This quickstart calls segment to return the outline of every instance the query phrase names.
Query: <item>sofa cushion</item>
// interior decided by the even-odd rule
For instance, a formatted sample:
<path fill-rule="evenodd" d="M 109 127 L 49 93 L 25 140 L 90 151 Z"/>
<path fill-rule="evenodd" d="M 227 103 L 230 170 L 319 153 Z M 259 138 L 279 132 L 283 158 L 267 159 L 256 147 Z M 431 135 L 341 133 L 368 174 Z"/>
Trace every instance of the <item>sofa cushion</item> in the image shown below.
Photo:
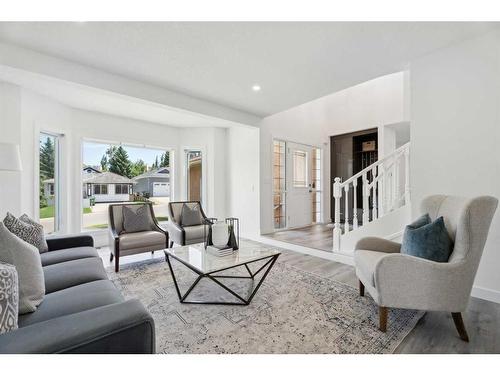
<path fill-rule="evenodd" d="M 451 254 L 453 245 L 446 228 L 442 215 L 433 222 L 417 227 L 413 225 L 408 225 L 405 229 L 401 249 L 401 253 L 426 259 L 437 262 L 447 262 Z"/>
<path fill-rule="evenodd" d="M 92 247 L 78 247 L 74 248 L 66 249 L 51 251 L 41 254 L 42 265 L 45 266 L 65 262 L 80 259 L 86 258 L 99 257 L 96 249 Z"/>
<path fill-rule="evenodd" d="M 144 204 L 144 205 L 123 206 L 123 229 L 122 233 L 130 233 L 147 231 L 151 229 L 151 225 L 149 219 L 150 210 L 149 206 Z"/>
<path fill-rule="evenodd" d="M 203 222 L 203 216 L 201 213 L 201 206 L 197 204 L 197 205 L 191 207 L 184 203 L 182 208 L 180 220 L 182 226 L 184 227 L 201 225 Z"/>
<path fill-rule="evenodd" d="M 39 251 L 36 247 L 22 240 L 8 230 L 3 223 L 0 222 L 0 261 L 11 264 L 15 267 L 18 274 L 19 290 L 19 313 L 22 314 L 35 311 L 37 307 L 43 299 L 45 294 L 44 274 L 42 269 Z"/>
<path fill-rule="evenodd" d="M 98 280 L 69 288 L 48 294 L 35 313 L 26 314 L 19 317 L 19 327 L 25 326 L 55 318 L 88 310 L 98 307 L 121 302 L 124 300 L 112 282 L 108 280 Z"/>
<path fill-rule="evenodd" d="M 196 225 L 198 226 L 193 226 L 185 227 L 183 228 L 185 232 L 185 238 L 186 242 L 194 243 L 191 241 L 196 240 L 200 240 L 199 242 L 205 241 L 204 240 L 204 234 L 205 228 L 204 230 L 205 225 Z"/>
<path fill-rule="evenodd" d="M 142 231 L 144 232 L 129 233 L 121 234 L 119 237 L 119 242 L 120 250 L 127 250 L 137 248 L 143 248 L 151 246 L 162 245 L 166 245 L 166 237 L 164 233 L 156 231 Z"/>
<path fill-rule="evenodd" d="M 18 328 L 18 305 L 19 301 L 18 282 L 18 276 L 15 267 L 6 263 L 0 262 L 0 334 L 12 331 Z"/>
<path fill-rule="evenodd" d="M 47 243 L 44 236 L 44 231 L 43 226 L 37 223 L 32 220 L 25 214 L 18 218 L 8 212 L 3 221 L 8 230 L 24 241 L 34 246 L 38 249 L 40 253 L 46 252 L 48 249 Z"/>
<path fill-rule="evenodd" d="M 375 287 L 375 277 L 374 279 L 375 268 L 380 259 L 390 254 L 383 252 L 374 251 L 366 250 L 356 250 L 354 253 L 355 264 L 356 266 L 356 271 L 361 273 L 364 277 L 365 280 L 370 282 L 373 287 Z"/>
<path fill-rule="evenodd" d="M 43 267 L 43 270 L 45 278 L 45 288 L 47 293 L 52 293 L 56 291 L 82 284 L 98 280 L 107 280 L 107 276 L 101 258 L 84 258 L 50 265 Z"/>

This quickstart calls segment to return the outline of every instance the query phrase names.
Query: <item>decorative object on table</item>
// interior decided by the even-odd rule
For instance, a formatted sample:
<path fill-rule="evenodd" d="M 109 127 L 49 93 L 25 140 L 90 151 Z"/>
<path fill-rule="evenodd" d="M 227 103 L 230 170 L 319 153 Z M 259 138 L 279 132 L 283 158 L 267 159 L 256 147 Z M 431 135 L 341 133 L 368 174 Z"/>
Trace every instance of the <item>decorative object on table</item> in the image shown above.
<path fill-rule="evenodd" d="M 222 221 L 217 221 L 217 222 L 211 225 L 212 233 L 212 242 L 214 246 L 219 247 L 225 247 L 228 245 L 229 237 L 229 228 L 228 224 Z"/>
<path fill-rule="evenodd" d="M 206 249 L 211 246 L 220 250 L 227 249 L 238 250 L 239 246 L 239 219 L 235 218 L 226 218 L 224 222 L 220 221 L 220 222 L 213 218 L 204 220 L 204 248 Z M 220 237 L 214 243 L 214 228 L 219 232 Z M 237 236 L 234 234 L 236 229 Z M 215 249 L 211 250 L 215 252 Z"/>
<path fill-rule="evenodd" d="M 370 151 L 375 151 L 376 149 L 376 141 L 372 140 L 373 141 L 368 141 L 362 142 L 362 150 L 363 152 Z"/>
<path fill-rule="evenodd" d="M 229 242 L 233 250 L 238 250 L 239 246 L 240 238 L 240 232 L 239 219 L 235 217 L 230 217 L 225 220 L 228 225 L 229 225 L 230 229 L 230 235 Z M 236 234 L 235 232 L 236 229 Z"/>
<path fill-rule="evenodd" d="M 0 334 L 6 333 L 14 330 L 18 328 L 18 309 L 19 297 L 18 276 L 15 266 L 6 263 L 0 262 Z"/>

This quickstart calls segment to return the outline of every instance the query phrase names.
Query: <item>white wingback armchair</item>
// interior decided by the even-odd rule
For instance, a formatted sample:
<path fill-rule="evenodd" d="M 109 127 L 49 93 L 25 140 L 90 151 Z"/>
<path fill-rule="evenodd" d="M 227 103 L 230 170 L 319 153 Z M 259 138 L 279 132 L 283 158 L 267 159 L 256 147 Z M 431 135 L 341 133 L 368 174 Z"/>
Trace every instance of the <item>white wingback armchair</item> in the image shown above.
<path fill-rule="evenodd" d="M 453 251 L 447 263 L 440 263 L 400 253 L 401 244 L 376 237 L 366 237 L 357 242 L 354 256 L 357 276 L 359 280 L 360 296 L 364 295 L 365 288 L 379 306 L 379 330 L 386 332 L 388 308 L 401 308 L 431 311 L 444 311 L 451 312 L 456 327 L 462 340 L 468 341 L 468 337 L 463 321 L 461 313 L 465 311 L 469 300 L 472 287 L 494 213 L 497 207 L 498 201 L 495 197 L 483 196 L 471 199 L 453 196 L 433 195 L 424 199 L 421 204 L 421 214 L 428 213 L 433 221 L 443 215 L 447 230 L 454 243 Z"/>

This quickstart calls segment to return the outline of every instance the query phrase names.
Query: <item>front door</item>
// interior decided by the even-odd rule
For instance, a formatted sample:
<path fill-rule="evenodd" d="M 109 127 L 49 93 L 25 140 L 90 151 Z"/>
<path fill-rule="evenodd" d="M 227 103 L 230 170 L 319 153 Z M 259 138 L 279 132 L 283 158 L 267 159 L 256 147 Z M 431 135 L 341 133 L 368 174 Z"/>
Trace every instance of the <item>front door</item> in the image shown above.
<path fill-rule="evenodd" d="M 286 175 L 287 183 L 287 205 L 289 222 L 288 223 L 288 228 L 301 227 L 312 224 L 313 214 L 313 195 L 312 176 L 313 154 L 313 147 L 289 142 L 287 142 L 287 163 L 286 161 L 287 171 Z"/>

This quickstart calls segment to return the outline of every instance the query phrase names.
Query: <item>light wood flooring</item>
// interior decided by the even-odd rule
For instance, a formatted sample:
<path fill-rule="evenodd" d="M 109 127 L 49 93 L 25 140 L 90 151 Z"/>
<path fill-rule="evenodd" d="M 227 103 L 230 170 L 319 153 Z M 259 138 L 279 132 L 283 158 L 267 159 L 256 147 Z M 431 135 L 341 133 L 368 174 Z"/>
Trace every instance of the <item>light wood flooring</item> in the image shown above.
<path fill-rule="evenodd" d="M 293 244 L 326 251 L 332 251 L 333 245 L 333 228 L 323 224 L 316 224 L 305 227 L 285 230 L 263 235 L 265 237 Z"/>
<path fill-rule="evenodd" d="M 500 305 L 472 297 L 468 310 L 464 315 L 464 319 L 470 338 L 470 342 L 466 343 L 460 340 L 456 331 L 450 314 L 443 312 L 429 312 L 420 320 L 415 328 L 396 349 L 396 353 L 500 353 Z M 358 283 L 352 266 L 286 250 L 281 250 L 282 254 L 279 260 L 314 274 L 357 287 Z M 130 256 L 121 258 L 122 264 L 153 258 L 164 258 L 163 251 L 156 251 L 153 256 L 149 253 Z M 98 251 L 106 266 L 111 266 L 108 248 L 103 248 Z"/>

